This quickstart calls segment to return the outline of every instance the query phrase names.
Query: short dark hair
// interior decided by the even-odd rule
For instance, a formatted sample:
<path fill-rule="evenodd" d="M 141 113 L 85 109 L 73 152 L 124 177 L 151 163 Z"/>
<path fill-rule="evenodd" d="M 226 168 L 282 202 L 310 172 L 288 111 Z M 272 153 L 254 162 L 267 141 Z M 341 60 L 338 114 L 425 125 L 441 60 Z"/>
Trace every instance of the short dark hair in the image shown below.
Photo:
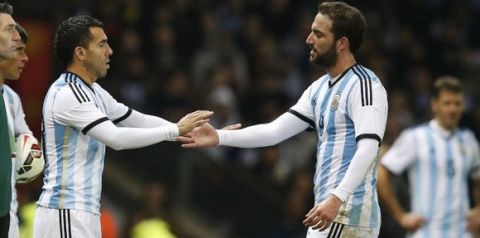
<path fill-rule="evenodd" d="M 440 76 L 434 83 L 432 93 L 432 97 L 437 99 L 441 91 L 447 91 L 456 93 L 460 94 L 463 93 L 463 88 L 459 79 L 456 77 L 448 75 L 443 75 L 445 76 Z"/>
<path fill-rule="evenodd" d="M 4 2 L 0 2 L 0 13 L 4 13 L 10 15 L 14 14 L 13 13 L 13 9 L 12 5 L 8 4 L 10 3 Z"/>
<path fill-rule="evenodd" d="M 21 38 L 21 41 L 25 44 L 27 44 L 28 40 L 29 37 L 27 32 L 26 31 L 22 26 L 17 23 L 15 27 Z"/>
<path fill-rule="evenodd" d="M 57 58 L 67 66 L 72 62 L 73 58 L 73 54 L 76 47 L 87 47 L 91 37 L 90 27 L 99 27 L 103 28 L 103 23 L 97 19 L 86 15 L 79 16 L 71 17 L 61 23 L 57 29 L 54 38 L 54 48 Z"/>
<path fill-rule="evenodd" d="M 355 53 L 360 47 L 363 41 L 365 30 L 366 32 L 367 24 L 365 18 L 361 12 L 356 8 L 346 3 L 338 1 L 333 2 L 324 2 L 318 5 L 318 12 L 329 17 L 332 22 L 332 28 L 331 30 L 334 35 L 334 39 L 337 40 L 344 36 L 349 39 L 349 48 L 352 53 Z"/>

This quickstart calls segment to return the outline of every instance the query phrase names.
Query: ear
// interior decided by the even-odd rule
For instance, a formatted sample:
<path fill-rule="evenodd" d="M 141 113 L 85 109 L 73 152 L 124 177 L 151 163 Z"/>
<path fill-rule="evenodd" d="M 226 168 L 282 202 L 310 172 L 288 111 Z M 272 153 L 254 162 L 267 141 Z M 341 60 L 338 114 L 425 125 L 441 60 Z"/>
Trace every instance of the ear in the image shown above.
<path fill-rule="evenodd" d="M 348 37 L 347 39 L 344 35 L 343 37 L 339 38 L 336 43 L 337 44 L 337 48 L 339 51 L 343 51 L 344 50 L 349 49 L 349 44 Z"/>
<path fill-rule="evenodd" d="M 74 57 L 79 61 L 83 61 L 86 57 L 87 54 L 85 49 L 82 47 L 76 47 L 74 51 Z"/>

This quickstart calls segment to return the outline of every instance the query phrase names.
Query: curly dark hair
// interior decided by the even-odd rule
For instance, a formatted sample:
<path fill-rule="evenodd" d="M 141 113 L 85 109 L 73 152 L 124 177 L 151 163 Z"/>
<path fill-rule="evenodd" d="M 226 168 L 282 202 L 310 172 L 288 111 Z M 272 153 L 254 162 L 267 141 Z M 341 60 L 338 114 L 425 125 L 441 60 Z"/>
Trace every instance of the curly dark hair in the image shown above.
<path fill-rule="evenodd" d="M 332 32 L 334 35 L 334 39 L 337 40 L 344 36 L 349 40 L 350 46 L 350 50 L 353 54 L 359 49 L 363 41 L 365 30 L 366 32 L 367 24 L 365 18 L 361 12 L 358 9 L 343 2 L 324 2 L 318 5 L 318 12 L 329 17 L 332 22 Z"/>
<path fill-rule="evenodd" d="M 72 63 L 73 58 L 73 54 L 76 47 L 87 47 L 91 37 L 90 27 L 99 27 L 103 28 L 103 23 L 97 19 L 86 15 L 82 16 L 71 17 L 61 23 L 57 29 L 54 38 L 54 48 L 57 58 L 67 66 Z"/>

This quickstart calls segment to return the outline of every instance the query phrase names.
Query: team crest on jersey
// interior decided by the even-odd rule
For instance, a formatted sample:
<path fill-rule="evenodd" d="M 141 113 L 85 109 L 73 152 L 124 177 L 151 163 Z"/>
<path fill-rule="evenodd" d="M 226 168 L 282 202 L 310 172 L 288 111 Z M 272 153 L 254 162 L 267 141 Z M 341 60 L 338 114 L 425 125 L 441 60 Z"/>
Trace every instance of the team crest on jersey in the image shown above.
<path fill-rule="evenodd" d="M 330 107 L 330 111 L 336 111 L 338 108 L 340 101 L 341 96 L 341 92 L 337 92 L 337 94 L 333 96 L 332 101 Z"/>

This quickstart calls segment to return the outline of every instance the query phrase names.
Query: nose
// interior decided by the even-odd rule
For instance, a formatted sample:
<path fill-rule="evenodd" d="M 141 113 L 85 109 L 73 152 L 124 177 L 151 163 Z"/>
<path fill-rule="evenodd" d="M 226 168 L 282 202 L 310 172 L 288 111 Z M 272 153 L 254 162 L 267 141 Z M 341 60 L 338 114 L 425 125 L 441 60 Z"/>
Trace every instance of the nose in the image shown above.
<path fill-rule="evenodd" d="M 307 37 L 305 43 L 310 46 L 311 45 L 313 45 L 313 40 L 312 33 L 310 33 Z"/>
<path fill-rule="evenodd" d="M 110 57 L 113 53 L 113 52 L 112 48 L 108 45 L 108 54 Z"/>
<path fill-rule="evenodd" d="M 14 41 L 20 41 L 21 39 L 19 32 L 15 29 L 13 30 L 12 39 Z"/>

